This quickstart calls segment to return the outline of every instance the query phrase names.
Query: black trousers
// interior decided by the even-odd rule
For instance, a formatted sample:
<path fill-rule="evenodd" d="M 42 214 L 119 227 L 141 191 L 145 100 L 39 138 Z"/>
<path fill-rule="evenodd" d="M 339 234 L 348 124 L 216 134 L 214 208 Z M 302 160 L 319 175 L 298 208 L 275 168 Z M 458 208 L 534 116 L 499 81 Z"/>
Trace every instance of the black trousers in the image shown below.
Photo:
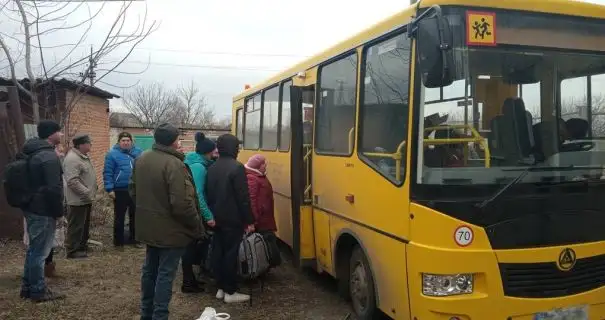
<path fill-rule="evenodd" d="M 87 243 L 89 239 L 90 222 L 90 218 L 92 207 L 91 203 L 87 205 L 77 206 L 69 206 L 67 218 L 68 222 L 67 230 L 66 249 L 67 253 L 70 254 L 80 251 L 87 252 Z"/>
<path fill-rule="evenodd" d="M 226 294 L 232 294 L 236 292 L 238 288 L 237 283 L 238 257 L 240 244 L 244 234 L 243 230 L 231 229 L 216 229 L 213 238 L 213 248 L 214 266 L 213 268 L 218 289 L 222 289 Z"/>
<path fill-rule="evenodd" d="M 183 285 L 191 285 L 195 284 L 196 280 L 193 270 L 193 265 L 198 264 L 198 262 L 200 255 L 198 251 L 198 244 L 197 246 L 198 241 L 194 240 L 186 247 L 184 255 L 183 255 L 181 264 L 183 275 Z"/>
<path fill-rule="evenodd" d="M 136 208 L 127 190 L 115 190 L 114 211 L 114 246 L 121 246 L 125 245 L 124 229 L 126 212 L 128 212 L 129 220 L 129 243 L 135 243 L 135 210 Z"/>

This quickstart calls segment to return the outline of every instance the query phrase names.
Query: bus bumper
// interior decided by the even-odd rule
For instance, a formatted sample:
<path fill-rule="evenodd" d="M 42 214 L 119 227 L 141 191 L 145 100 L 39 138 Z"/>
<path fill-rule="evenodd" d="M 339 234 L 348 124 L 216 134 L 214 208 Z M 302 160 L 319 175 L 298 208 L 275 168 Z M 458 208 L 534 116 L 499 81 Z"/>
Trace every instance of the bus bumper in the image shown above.
<path fill-rule="evenodd" d="M 440 249 L 433 247 L 424 247 L 410 243 L 407 251 L 409 291 L 411 319 L 424 320 L 489 320 L 493 319 L 520 320 L 548 320 L 552 319 L 593 320 L 605 320 L 605 286 L 576 294 L 560 297 L 536 298 L 524 298 L 505 296 L 498 255 L 493 251 Z M 423 294 L 423 274 L 445 275 L 466 274 L 473 274 L 473 288 L 472 293 L 449 296 L 436 297 Z M 551 312 L 557 309 L 579 309 L 586 310 L 587 317 L 574 317 L 558 318 L 540 317 L 538 313 Z M 602 271 L 594 275 L 595 279 L 603 277 L 605 271 L 604 267 Z M 555 253 L 560 251 L 560 248 L 547 248 Z"/>

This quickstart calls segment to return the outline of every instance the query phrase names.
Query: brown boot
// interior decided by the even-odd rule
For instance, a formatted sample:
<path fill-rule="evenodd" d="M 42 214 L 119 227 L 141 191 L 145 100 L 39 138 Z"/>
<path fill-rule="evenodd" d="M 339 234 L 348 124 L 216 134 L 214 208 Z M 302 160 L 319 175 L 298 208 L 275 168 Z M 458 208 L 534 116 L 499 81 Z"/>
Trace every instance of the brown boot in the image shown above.
<path fill-rule="evenodd" d="M 45 277 L 51 278 L 56 277 L 55 270 L 55 262 L 52 262 L 48 264 L 45 264 L 44 271 Z"/>

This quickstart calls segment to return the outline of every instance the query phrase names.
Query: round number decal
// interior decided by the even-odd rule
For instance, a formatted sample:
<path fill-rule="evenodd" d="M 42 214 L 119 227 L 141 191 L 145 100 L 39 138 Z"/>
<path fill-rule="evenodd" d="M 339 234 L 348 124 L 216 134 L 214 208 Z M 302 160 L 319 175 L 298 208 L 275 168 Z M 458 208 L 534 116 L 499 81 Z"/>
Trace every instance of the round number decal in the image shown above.
<path fill-rule="evenodd" d="M 473 242 L 474 236 L 473 232 L 471 228 L 467 226 L 459 226 L 455 231 L 454 235 L 454 239 L 456 243 L 460 246 L 465 247 L 469 245 Z"/>

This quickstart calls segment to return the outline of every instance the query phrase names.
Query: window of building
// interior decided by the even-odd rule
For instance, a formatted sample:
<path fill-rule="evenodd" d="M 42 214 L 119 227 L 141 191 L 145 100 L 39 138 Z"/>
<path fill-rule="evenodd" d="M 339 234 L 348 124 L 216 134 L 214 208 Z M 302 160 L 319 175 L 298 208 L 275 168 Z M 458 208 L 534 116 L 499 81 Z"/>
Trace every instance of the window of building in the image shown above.
<path fill-rule="evenodd" d="M 337 155 L 351 155 L 352 151 L 355 131 L 355 118 L 357 67 L 357 54 L 355 53 L 330 63 L 321 67 L 319 71 L 320 75 L 319 94 L 317 112 L 316 133 L 316 151 L 319 153 Z"/>
<path fill-rule="evenodd" d="M 279 86 L 275 86 L 263 92 L 263 111 L 262 134 L 262 139 L 261 148 L 264 150 L 277 150 L 278 139 L 279 99 Z"/>
<path fill-rule="evenodd" d="M 262 95 L 258 94 L 254 96 L 247 99 L 245 105 L 245 110 L 244 143 L 244 149 L 248 149 L 255 150 L 259 149 L 260 141 L 261 115 L 261 96 Z"/>
<path fill-rule="evenodd" d="M 363 100 L 360 107 L 360 132 L 359 149 L 362 160 L 376 169 L 392 181 L 399 183 L 403 181 L 406 163 L 406 152 L 405 143 L 408 131 L 409 103 L 409 95 L 410 41 L 405 33 L 391 37 L 368 47 L 364 51 L 365 67 L 362 84 Z"/>
<path fill-rule="evenodd" d="M 280 128 L 279 151 L 288 151 L 290 147 L 291 133 L 291 121 L 290 92 L 290 88 L 292 84 L 292 81 L 282 83 L 281 111 Z"/>

